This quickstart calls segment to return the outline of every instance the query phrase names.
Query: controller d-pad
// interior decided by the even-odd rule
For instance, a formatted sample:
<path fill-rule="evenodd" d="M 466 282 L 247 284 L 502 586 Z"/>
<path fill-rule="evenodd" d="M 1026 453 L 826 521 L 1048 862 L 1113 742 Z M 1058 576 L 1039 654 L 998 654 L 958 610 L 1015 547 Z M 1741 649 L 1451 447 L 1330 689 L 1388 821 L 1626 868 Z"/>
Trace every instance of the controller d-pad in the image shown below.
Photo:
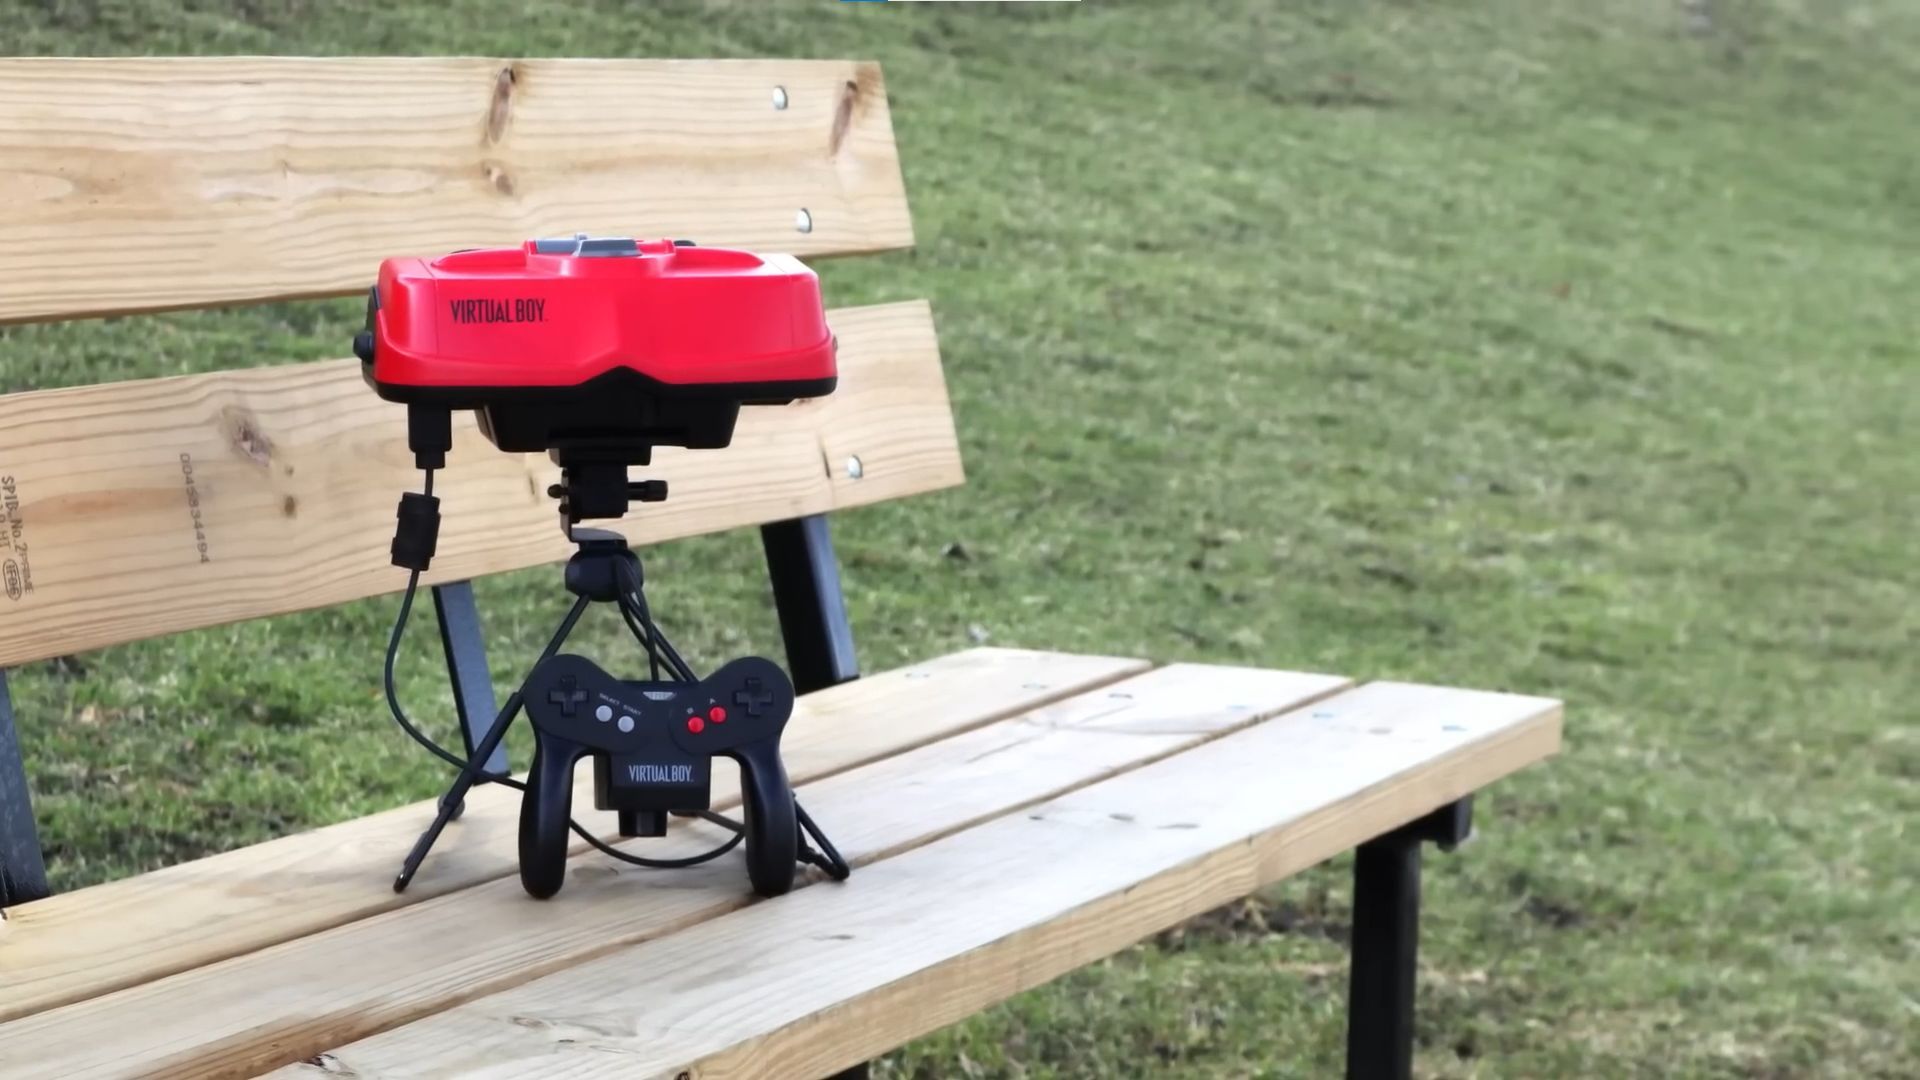
<path fill-rule="evenodd" d="M 570 717 L 574 716 L 581 705 L 588 700 L 589 695 L 586 691 L 579 689 L 576 678 L 570 674 L 560 679 L 555 689 L 550 690 L 547 696 L 549 703 L 558 706 L 563 716 Z"/>
<path fill-rule="evenodd" d="M 767 689 L 760 677 L 749 677 L 745 681 L 742 689 L 735 692 L 732 699 L 736 705 L 742 707 L 748 716 L 757 718 L 774 699 L 773 693 Z"/>

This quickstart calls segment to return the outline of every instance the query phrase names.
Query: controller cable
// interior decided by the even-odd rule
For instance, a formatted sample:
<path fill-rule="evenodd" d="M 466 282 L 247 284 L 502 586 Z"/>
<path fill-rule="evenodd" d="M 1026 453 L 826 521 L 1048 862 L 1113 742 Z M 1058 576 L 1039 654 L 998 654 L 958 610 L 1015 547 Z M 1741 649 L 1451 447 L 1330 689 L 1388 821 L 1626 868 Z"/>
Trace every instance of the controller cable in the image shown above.
<path fill-rule="evenodd" d="M 385 654 L 382 676 L 386 700 L 394 721 L 414 742 L 456 769 L 465 769 L 470 763 L 435 741 L 410 720 L 398 698 L 395 673 L 398 654 L 417 591 L 421 569 L 409 567 L 409 576 Z M 621 862 L 652 869 L 685 869 L 720 858 L 741 844 L 745 837 L 745 824 L 712 811 L 693 811 L 678 816 L 699 818 L 728 830 L 734 835 L 716 847 L 698 855 L 672 859 L 655 859 L 634 855 L 609 846 L 571 817 L 568 827 L 598 852 Z M 618 607 L 631 630 L 647 651 L 652 675 L 657 681 L 663 657 L 679 682 L 699 681 L 654 626 L 638 583 L 623 591 Z M 437 501 L 432 495 L 435 468 L 423 468 L 423 493 L 402 496 L 400 533 L 395 542 L 396 561 L 407 547 L 424 548 L 425 558 L 431 558 L 438 527 Z M 851 872 L 847 863 L 795 799 L 796 816 L 801 825 L 799 861 L 819 868 L 834 880 L 845 880 Z M 481 783 L 495 783 L 524 793 L 525 783 L 506 774 L 474 770 Z M 808 842 L 809 833 L 824 851 L 816 851 Z"/>
<path fill-rule="evenodd" d="M 662 660 L 682 682 L 697 683 L 699 679 L 653 622 L 643 589 L 633 566 L 622 562 L 617 571 L 623 577 L 621 602 L 617 604 L 630 630 L 645 646 L 656 672 Z M 794 806 L 799 827 L 797 858 L 801 863 L 818 867 L 834 881 L 846 881 L 852 871 L 849 864 L 795 797 Z M 743 834 L 744 827 L 736 821 L 708 810 L 681 814 L 701 818 Z"/>

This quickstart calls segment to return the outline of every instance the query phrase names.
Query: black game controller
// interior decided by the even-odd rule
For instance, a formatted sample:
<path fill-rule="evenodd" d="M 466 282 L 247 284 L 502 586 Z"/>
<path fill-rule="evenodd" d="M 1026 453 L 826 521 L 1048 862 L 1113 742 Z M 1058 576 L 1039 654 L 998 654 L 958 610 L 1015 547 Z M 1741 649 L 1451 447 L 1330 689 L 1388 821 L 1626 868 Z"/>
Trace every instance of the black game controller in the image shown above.
<path fill-rule="evenodd" d="M 795 880 L 799 838 L 795 799 L 779 755 L 779 740 L 794 705 L 795 690 L 784 672 L 772 661 L 755 657 L 734 660 L 700 682 L 622 681 L 578 655 L 561 654 L 540 663 L 527 682 L 527 710 L 536 734 L 536 749 L 522 805 L 519 842 L 521 878 L 526 891 L 537 899 L 551 897 L 562 887 L 566 866 L 573 770 L 582 755 L 594 757 L 596 807 L 617 812 L 622 836 L 664 835 L 668 813 L 709 810 L 712 756 L 729 756 L 740 765 L 748 872 L 754 891 L 767 898 L 789 892 Z"/>

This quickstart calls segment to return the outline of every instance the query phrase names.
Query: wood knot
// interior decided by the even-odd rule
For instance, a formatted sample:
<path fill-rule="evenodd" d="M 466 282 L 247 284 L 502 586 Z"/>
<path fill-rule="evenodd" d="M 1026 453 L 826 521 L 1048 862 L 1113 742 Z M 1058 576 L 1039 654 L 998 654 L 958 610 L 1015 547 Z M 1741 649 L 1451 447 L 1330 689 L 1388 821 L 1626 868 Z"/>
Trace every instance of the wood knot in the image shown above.
<path fill-rule="evenodd" d="M 515 183 L 511 175 L 500 163 L 493 161 L 483 162 L 482 170 L 490 186 L 500 195 L 511 196 L 515 194 Z"/>
<path fill-rule="evenodd" d="M 222 432 L 231 448 L 246 462 L 264 468 L 271 464 L 274 447 L 272 440 L 261 429 L 255 416 L 247 409 L 237 406 L 227 406 L 221 410 L 219 421 Z"/>
<path fill-rule="evenodd" d="M 854 64 L 851 78 L 844 81 L 838 98 L 829 148 L 829 156 L 838 154 L 853 126 L 868 109 L 885 105 L 885 89 L 880 65 L 871 61 Z"/>
<path fill-rule="evenodd" d="M 837 102 L 828 151 L 830 157 L 838 154 L 851 128 L 856 109 L 861 100 L 862 93 L 860 85 L 856 80 L 847 80 L 843 85 Z"/>
<path fill-rule="evenodd" d="M 515 65 L 509 64 L 501 69 L 496 76 L 487 116 L 485 129 L 487 145 L 497 144 L 503 137 L 511 118 L 512 98 L 518 75 Z"/>

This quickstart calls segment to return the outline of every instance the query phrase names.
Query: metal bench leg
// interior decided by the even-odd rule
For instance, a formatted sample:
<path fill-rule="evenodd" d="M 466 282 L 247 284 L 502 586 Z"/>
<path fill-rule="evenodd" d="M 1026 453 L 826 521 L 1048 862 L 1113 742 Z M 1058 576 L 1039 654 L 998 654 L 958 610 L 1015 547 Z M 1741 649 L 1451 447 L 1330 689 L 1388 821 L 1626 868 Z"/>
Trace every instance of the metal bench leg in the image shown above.
<path fill-rule="evenodd" d="M 857 678 L 858 666 L 834 548 L 824 514 L 762 525 L 763 545 L 791 675 L 797 691 L 803 694 Z"/>
<path fill-rule="evenodd" d="M 456 709 L 467 754 L 471 756 L 498 714 L 477 607 L 470 581 L 433 586 L 432 594 Z M 504 773 L 509 770 L 505 745 L 498 745 L 483 766 L 488 773 Z"/>
<path fill-rule="evenodd" d="M 1356 853 L 1348 1029 L 1348 1080 L 1405 1080 L 1412 1075 L 1415 987 L 1423 843 L 1434 842 L 1450 852 L 1471 833 L 1471 797 L 1442 807 L 1418 821 L 1361 845 Z"/>
<path fill-rule="evenodd" d="M 825 515 L 812 516 L 762 525 L 763 546 L 792 679 L 798 692 L 806 693 L 859 678 L 852 635 L 836 557 Z M 864 1061 L 832 1075 L 828 1080 L 870 1080 L 870 1065 Z"/>
<path fill-rule="evenodd" d="M 0 670 L 0 909 L 50 895 L 33 815 L 23 762 L 13 722 L 13 710 L 4 670 Z"/>

